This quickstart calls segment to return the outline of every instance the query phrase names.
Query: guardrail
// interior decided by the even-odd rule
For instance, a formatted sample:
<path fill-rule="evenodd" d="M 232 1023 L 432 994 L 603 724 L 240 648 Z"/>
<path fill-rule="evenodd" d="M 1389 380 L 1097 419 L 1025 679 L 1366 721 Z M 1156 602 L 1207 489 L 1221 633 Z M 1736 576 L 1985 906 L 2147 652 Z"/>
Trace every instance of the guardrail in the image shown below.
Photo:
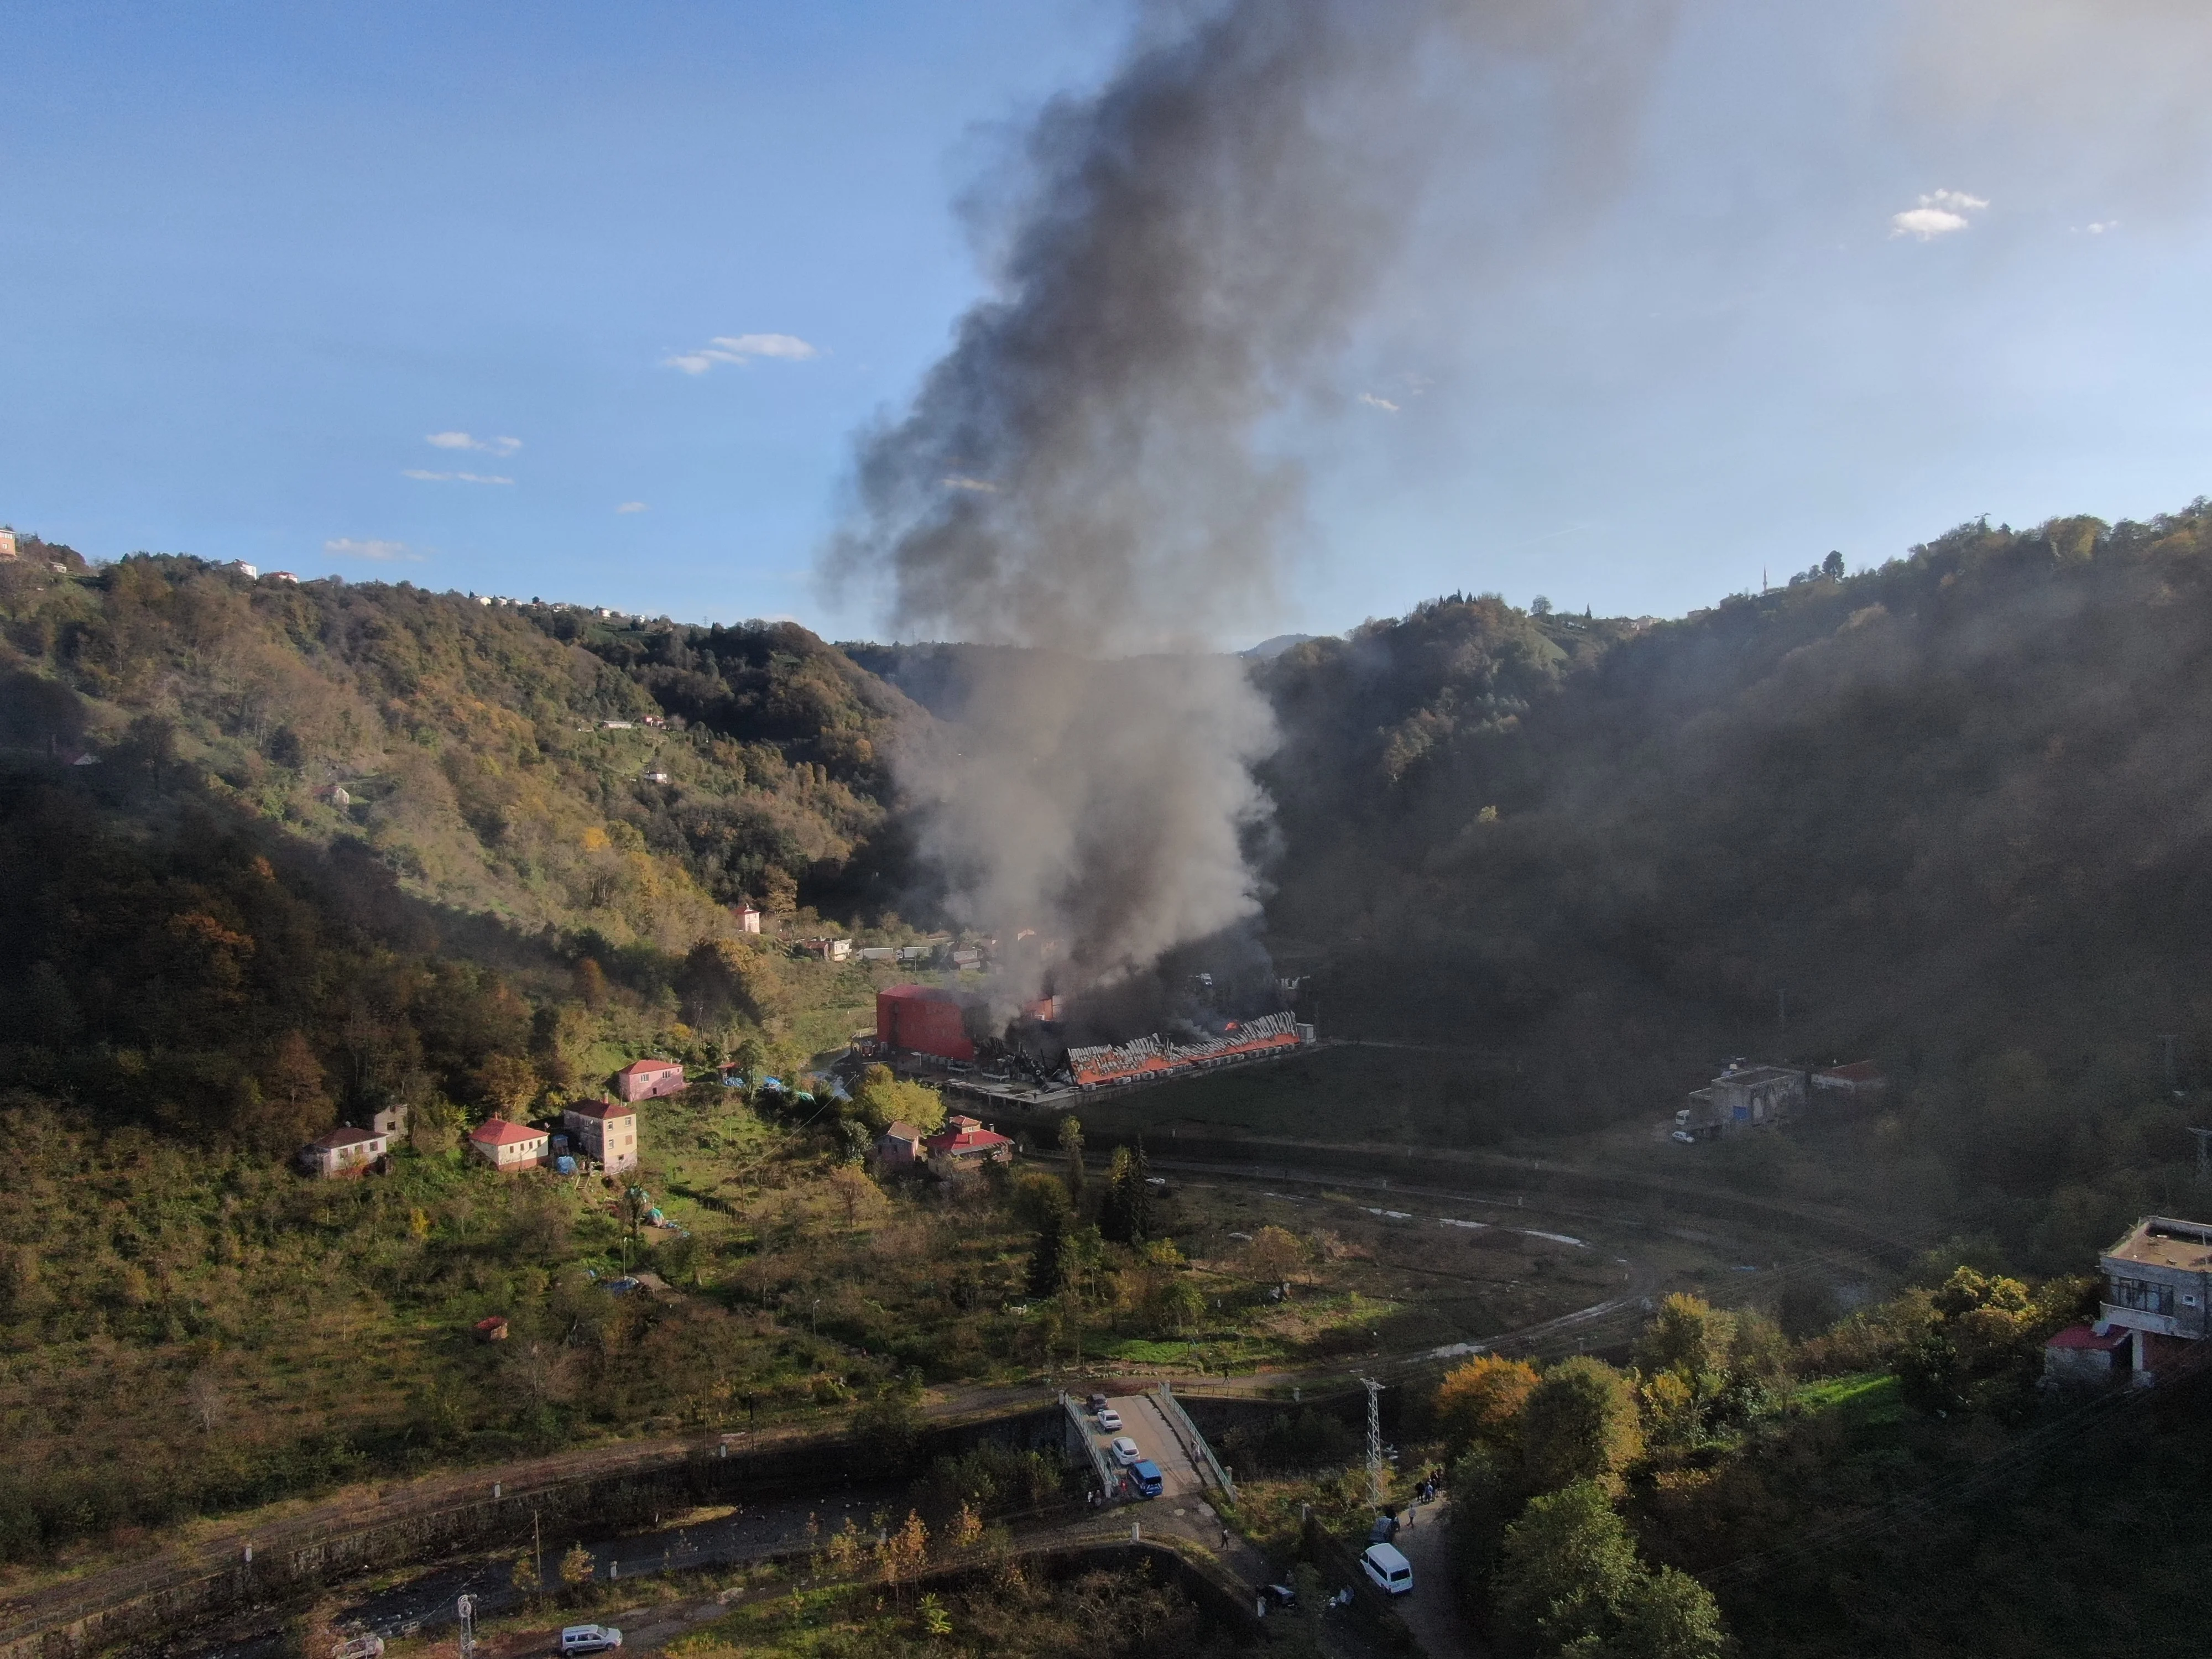
<path fill-rule="evenodd" d="M 1062 1390 L 1059 1397 L 1068 1419 L 1070 1428 L 1084 1448 L 1099 1483 L 1102 1504 L 1109 1506 L 1117 1502 L 1121 1484 L 1117 1472 L 1107 1462 L 1105 1455 L 1091 1430 L 1091 1425 L 1071 1395 Z"/>
<path fill-rule="evenodd" d="M 1211 1473 L 1219 1488 L 1232 1504 L 1237 1498 L 1231 1472 L 1220 1463 L 1209 1443 L 1174 1395 L 1169 1381 L 1164 1378 L 1157 1384 L 1162 1413 L 1196 1465 Z"/>

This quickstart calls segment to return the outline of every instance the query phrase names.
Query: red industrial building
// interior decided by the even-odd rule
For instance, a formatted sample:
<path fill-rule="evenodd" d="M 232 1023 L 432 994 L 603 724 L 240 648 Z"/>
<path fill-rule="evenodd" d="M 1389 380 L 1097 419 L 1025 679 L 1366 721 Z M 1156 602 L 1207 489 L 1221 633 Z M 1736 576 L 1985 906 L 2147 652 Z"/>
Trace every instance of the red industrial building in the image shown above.
<path fill-rule="evenodd" d="M 877 1041 L 888 1048 L 931 1055 L 945 1060 L 973 1060 L 976 1051 L 966 1031 L 963 1010 L 969 999 L 951 989 L 908 983 L 882 990 L 877 994 Z"/>

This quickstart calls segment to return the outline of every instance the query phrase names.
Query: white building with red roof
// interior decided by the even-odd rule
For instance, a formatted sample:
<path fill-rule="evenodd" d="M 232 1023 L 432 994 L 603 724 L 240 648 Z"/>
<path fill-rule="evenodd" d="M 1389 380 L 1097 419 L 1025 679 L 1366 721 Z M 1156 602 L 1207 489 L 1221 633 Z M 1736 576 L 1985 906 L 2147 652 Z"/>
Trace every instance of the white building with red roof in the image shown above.
<path fill-rule="evenodd" d="M 563 1109 L 563 1126 L 587 1153 L 611 1174 L 635 1167 L 638 1162 L 639 1115 L 634 1105 L 603 1099 L 572 1105 Z"/>
<path fill-rule="evenodd" d="M 680 1093 L 686 1085 L 684 1070 L 678 1063 L 659 1059 L 642 1059 L 633 1062 L 614 1074 L 615 1091 L 623 1100 L 633 1102 Z"/>
<path fill-rule="evenodd" d="M 514 1172 L 540 1165 L 550 1151 L 550 1133 L 494 1116 L 473 1130 L 469 1137 L 471 1152 L 501 1172 Z"/>

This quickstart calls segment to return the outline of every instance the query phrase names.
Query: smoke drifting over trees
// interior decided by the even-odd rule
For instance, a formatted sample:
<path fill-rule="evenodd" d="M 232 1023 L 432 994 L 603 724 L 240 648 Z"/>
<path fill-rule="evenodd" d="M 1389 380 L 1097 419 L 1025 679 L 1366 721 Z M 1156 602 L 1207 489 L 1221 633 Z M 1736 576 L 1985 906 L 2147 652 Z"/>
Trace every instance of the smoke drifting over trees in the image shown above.
<path fill-rule="evenodd" d="M 829 561 L 833 574 L 881 580 L 899 633 L 1034 647 L 994 657 L 972 690 L 965 727 L 908 748 L 898 775 L 924 817 L 923 849 L 945 875 L 956 912 L 1006 936 L 1027 927 L 1063 941 L 1075 979 L 1109 981 L 1257 913 L 1253 848 L 1269 809 L 1250 772 L 1276 742 L 1271 716 L 1237 661 L 1209 652 L 1229 628 L 1250 629 L 1271 614 L 1281 550 L 1299 524 L 1304 487 L 1296 463 L 1267 452 L 1263 428 L 1301 398 L 1345 341 L 1404 226 L 1421 169 L 1424 47 L 1522 10 L 1433 3 L 1379 9 L 1340 0 L 1235 1 L 1158 14 L 1117 75 L 1096 97 L 1057 100 L 1034 124 L 1002 235 L 995 296 L 970 311 L 905 416 L 866 439 L 856 467 L 857 515 Z"/>

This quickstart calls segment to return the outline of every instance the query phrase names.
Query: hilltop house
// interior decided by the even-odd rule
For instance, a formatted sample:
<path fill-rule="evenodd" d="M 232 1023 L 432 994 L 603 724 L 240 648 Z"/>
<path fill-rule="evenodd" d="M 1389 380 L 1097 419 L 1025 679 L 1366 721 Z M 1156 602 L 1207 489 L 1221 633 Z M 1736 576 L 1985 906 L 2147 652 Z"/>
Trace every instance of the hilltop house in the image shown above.
<path fill-rule="evenodd" d="M 302 1149 L 298 1158 L 304 1170 L 324 1179 L 357 1176 L 388 1151 L 388 1137 L 384 1133 L 345 1126 L 331 1130 Z"/>
<path fill-rule="evenodd" d="M 631 1102 L 659 1097 L 681 1092 L 686 1085 L 683 1067 L 675 1062 L 659 1059 L 641 1059 L 621 1069 L 614 1076 L 615 1092 L 623 1100 Z"/>
<path fill-rule="evenodd" d="M 503 1173 L 514 1173 L 540 1165 L 549 1154 L 550 1135 L 547 1132 L 494 1116 L 472 1131 L 469 1138 L 471 1151 L 490 1166 Z"/>
<path fill-rule="evenodd" d="M 732 908 L 732 914 L 741 932 L 749 934 L 760 934 L 763 930 L 763 912 L 749 902 Z"/>
<path fill-rule="evenodd" d="M 579 1145 L 610 1174 L 634 1168 L 638 1162 L 638 1113 L 633 1105 L 602 1099 L 568 1107 L 563 1110 L 563 1125 Z"/>

